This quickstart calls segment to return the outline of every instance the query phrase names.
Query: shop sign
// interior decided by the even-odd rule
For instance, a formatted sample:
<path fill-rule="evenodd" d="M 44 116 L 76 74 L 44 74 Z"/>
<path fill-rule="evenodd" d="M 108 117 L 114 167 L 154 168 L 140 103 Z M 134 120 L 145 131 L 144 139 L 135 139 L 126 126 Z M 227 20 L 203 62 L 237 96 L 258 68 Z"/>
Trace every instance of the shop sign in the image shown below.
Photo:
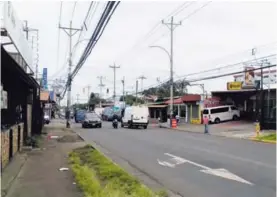
<path fill-rule="evenodd" d="M 191 124 L 201 124 L 201 119 L 191 119 Z"/>
<path fill-rule="evenodd" d="M 228 82 L 227 85 L 227 90 L 241 90 L 242 88 L 242 82 Z"/>
<path fill-rule="evenodd" d="M 18 18 L 14 10 L 10 1 L 5 1 L 4 3 L 3 26 L 6 30 L 10 38 L 21 55 L 26 62 L 29 67 L 33 65 L 32 62 L 32 51 L 24 34 L 23 29 L 23 25 L 21 21 Z"/>
<path fill-rule="evenodd" d="M 42 79 L 42 87 L 45 91 L 46 90 L 48 89 L 48 85 L 47 72 L 47 68 L 43 68 L 43 72 L 42 76 L 43 74 Z"/>

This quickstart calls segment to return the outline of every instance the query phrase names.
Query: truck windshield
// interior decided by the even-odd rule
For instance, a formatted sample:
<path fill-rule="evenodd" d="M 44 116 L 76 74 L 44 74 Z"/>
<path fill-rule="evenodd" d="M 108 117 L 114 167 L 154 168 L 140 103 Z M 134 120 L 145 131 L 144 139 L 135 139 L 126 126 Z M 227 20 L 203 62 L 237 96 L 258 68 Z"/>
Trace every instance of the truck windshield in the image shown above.
<path fill-rule="evenodd" d="M 209 114 L 209 110 L 208 109 L 204 109 L 203 112 L 203 114 Z"/>

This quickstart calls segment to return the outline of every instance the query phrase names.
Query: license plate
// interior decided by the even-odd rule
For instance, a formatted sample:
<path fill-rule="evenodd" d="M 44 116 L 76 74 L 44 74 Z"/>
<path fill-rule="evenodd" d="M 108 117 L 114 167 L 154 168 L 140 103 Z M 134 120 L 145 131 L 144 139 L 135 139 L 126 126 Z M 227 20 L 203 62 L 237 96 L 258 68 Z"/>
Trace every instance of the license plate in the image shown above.
<path fill-rule="evenodd" d="M 92 124 L 92 126 L 95 126 L 95 124 Z"/>

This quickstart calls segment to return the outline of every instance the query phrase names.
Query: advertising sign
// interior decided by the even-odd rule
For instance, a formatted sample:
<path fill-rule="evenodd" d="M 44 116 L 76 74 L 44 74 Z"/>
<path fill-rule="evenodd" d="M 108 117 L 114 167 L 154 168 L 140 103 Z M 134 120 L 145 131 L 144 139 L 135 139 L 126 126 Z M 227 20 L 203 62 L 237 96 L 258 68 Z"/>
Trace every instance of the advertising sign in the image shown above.
<path fill-rule="evenodd" d="M 43 68 L 42 81 L 42 88 L 45 90 L 49 89 L 48 88 L 47 73 L 47 68 Z"/>
<path fill-rule="evenodd" d="M 255 80 L 255 72 L 253 71 L 253 67 L 245 67 L 244 73 L 244 77 L 242 85 L 243 90 L 244 89 L 251 89 L 256 87 Z"/>
<path fill-rule="evenodd" d="M 14 10 L 10 1 L 6 1 L 4 2 L 3 19 L 3 26 L 6 30 L 10 38 L 21 55 L 29 67 L 33 66 L 32 65 L 32 51 L 24 34 L 22 22 L 19 20 Z"/>
<path fill-rule="evenodd" d="M 228 82 L 227 85 L 227 90 L 241 90 L 242 88 L 242 82 Z"/>

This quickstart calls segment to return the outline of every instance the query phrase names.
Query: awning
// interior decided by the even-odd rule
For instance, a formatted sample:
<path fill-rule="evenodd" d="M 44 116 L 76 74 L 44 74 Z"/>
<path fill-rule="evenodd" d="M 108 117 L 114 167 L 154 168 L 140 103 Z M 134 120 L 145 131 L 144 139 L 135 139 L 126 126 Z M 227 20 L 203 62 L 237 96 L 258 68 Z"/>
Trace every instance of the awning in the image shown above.
<path fill-rule="evenodd" d="M 177 98 L 179 99 L 174 99 L 173 102 L 173 104 L 183 104 L 183 102 L 182 98 Z M 164 103 L 166 104 L 170 104 L 171 103 L 170 100 L 168 100 Z"/>
<path fill-rule="evenodd" d="M 19 77 L 19 75 L 21 80 L 22 80 L 31 87 L 34 88 L 39 88 L 39 85 L 34 78 L 25 72 L 23 68 L 19 65 L 18 64 L 10 54 L 1 46 L 2 69 L 2 73 L 0 74 L 7 72 L 13 73 L 14 76 Z"/>
<path fill-rule="evenodd" d="M 197 94 L 188 94 L 181 97 L 182 98 L 174 99 L 173 102 L 175 104 L 183 104 L 185 102 L 196 102 L 201 100 L 201 96 Z M 166 104 L 170 104 L 170 100 L 168 100 L 164 103 Z"/>
<path fill-rule="evenodd" d="M 149 105 L 148 108 L 162 108 L 167 107 L 167 105 Z"/>

